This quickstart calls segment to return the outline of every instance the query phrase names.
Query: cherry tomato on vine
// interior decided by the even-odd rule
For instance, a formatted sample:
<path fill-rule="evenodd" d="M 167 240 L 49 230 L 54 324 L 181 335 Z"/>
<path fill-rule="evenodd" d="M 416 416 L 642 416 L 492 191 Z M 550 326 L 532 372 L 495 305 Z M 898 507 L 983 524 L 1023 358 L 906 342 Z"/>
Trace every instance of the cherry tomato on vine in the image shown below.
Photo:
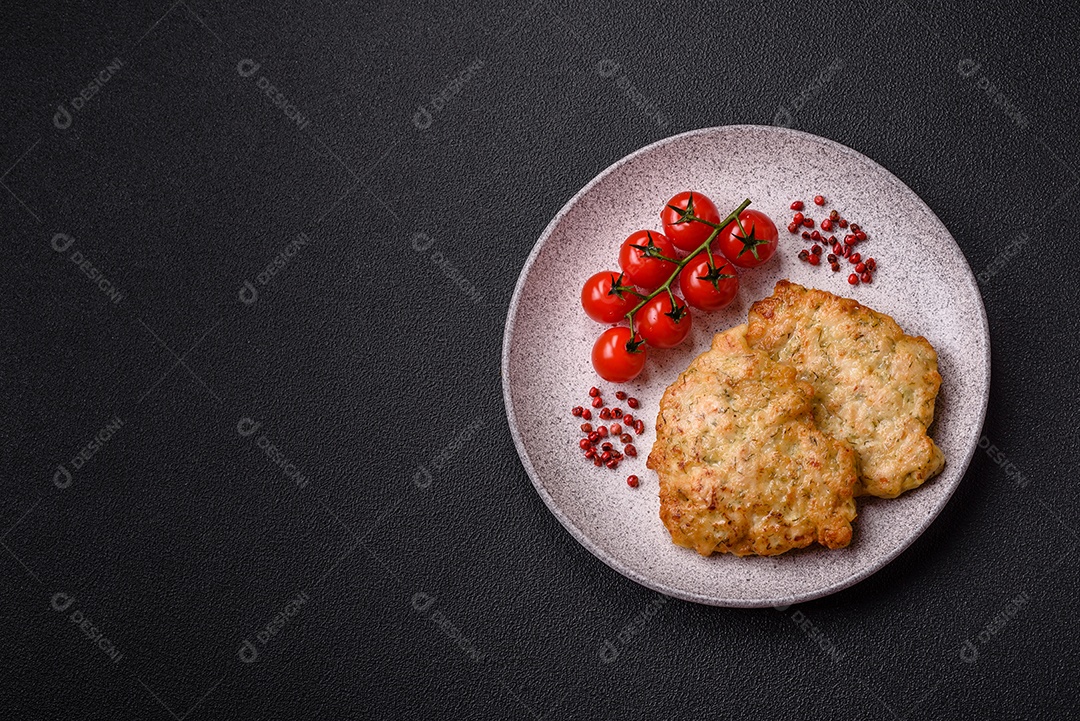
<path fill-rule="evenodd" d="M 604 380 L 614 383 L 625 383 L 637 377 L 645 366 L 646 354 L 640 335 L 632 342 L 630 328 L 623 326 L 618 326 L 604 331 L 596 341 L 592 350 L 591 359 L 595 370 Z"/>
<path fill-rule="evenodd" d="M 679 303 L 674 307 L 668 293 L 661 293 L 645 305 L 635 316 L 635 327 L 639 334 L 649 345 L 659 348 L 670 348 L 678 345 L 684 340 L 691 330 L 692 319 L 689 310 L 685 304 Z"/>
<path fill-rule="evenodd" d="M 719 310 L 730 304 L 737 294 L 739 285 L 738 275 L 734 266 L 718 253 L 712 253 L 712 259 L 715 270 L 709 266 L 710 251 L 706 250 L 693 258 L 680 272 L 679 281 L 682 294 L 685 299 L 692 307 L 707 311 Z"/>
<path fill-rule="evenodd" d="M 668 201 L 660 215 L 665 234 L 676 247 L 686 252 L 694 251 L 715 231 L 713 227 L 699 221 L 685 221 L 681 220 L 689 205 L 695 217 L 714 223 L 720 223 L 721 217 L 716 207 L 710 199 L 701 193 L 686 191 L 676 195 Z"/>
<path fill-rule="evenodd" d="M 657 253 L 667 258 L 676 258 L 676 252 L 671 240 L 662 234 L 654 231 L 640 230 L 630 235 L 623 243 L 620 249 L 619 260 L 626 279 L 632 284 L 651 292 L 664 283 L 677 268 L 675 263 L 646 255 L 645 249 L 651 248 L 650 253 Z"/>
<path fill-rule="evenodd" d="M 739 214 L 742 230 L 736 222 L 729 223 L 719 235 L 719 249 L 735 265 L 746 268 L 758 267 L 768 261 L 775 253 L 778 241 L 777 228 L 768 216 L 756 210 L 748 209 Z"/>
<path fill-rule="evenodd" d="M 639 303 L 640 299 L 629 290 L 617 290 L 629 285 L 621 273 L 613 271 L 602 271 L 591 276 L 585 283 L 581 292 L 581 300 L 583 308 L 588 316 L 598 322 L 611 324 L 616 323 Z"/>

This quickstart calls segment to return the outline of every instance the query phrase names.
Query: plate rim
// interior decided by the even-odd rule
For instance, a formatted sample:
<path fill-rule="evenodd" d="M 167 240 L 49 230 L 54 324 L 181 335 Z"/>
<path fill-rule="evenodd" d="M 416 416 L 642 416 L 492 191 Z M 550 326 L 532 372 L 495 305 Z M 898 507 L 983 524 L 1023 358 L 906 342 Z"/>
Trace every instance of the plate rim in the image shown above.
<path fill-rule="evenodd" d="M 509 375 L 509 361 L 519 301 L 527 277 L 540 251 L 559 223 L 579 200 L 603 179 L 637 157 L 664 145 L 689 137 L 733 130 L 761 130 L 794 136 L 825 145 L 877 167 L 888 181 L 918 198 L 939 230 L 945 233 L 964 262 L 967 282 L 978 301 L 978 312 L 985 344 L 982 403 L 979 413 L 978 429 L 984 428 L 989 399 L 991 375 L 991 341 L 985 305 L 974 273 L 966 256 L 949 230 L 921 196 L 886 168 L 871 158 L 839 142 L 803 131 L 785 127 L 753 124 L 734 124 L 696 129 L 669 136 L 648 144 L 620 158 L 601 171 L 567 201 L 546 226 L 534 244 L 518 276 L 509 305 L 504 329 L 500 369 L 504 405 L 511 434 L 520 460 L 534 488 L 549 510 L 578 543 L 616 572 L 640 585 L 667 596 L 706 605 L 739 608 L 784 607 L 828 596 L 861 582 L 889 564 L 915 542 L 935 520 L 948 503 L 965 476 L 978 445 L 978 438 L 969 448 L 959 475 L 940 502 L 895 549 L 880 557 L 873 563 L 838 581 L 818 589 L 797 594 L 767 598 L 723 598 L 690 592 L 664 585 L 624 565 L 593 542 L 591 538 L 566 517 L 539 480 L 519 432 L 511 395 Z"/>

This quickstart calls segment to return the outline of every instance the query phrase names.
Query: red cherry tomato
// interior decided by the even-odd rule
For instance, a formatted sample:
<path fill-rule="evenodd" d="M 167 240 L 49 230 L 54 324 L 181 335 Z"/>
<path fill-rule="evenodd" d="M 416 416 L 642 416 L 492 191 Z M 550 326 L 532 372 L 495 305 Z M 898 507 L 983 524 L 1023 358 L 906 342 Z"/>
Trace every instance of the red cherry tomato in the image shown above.
<path fill-rule="evenodd" d="M 614 271 L 602 271 L 591 276 L 583 286 L 581 294 L 582 306 L 588 316 L 598 322 L 611 324 L 616 323 L 621 319 L 640 302 L 639 298 L 627 290 L 619 291 L 615 287 L 628 285 L 621 274 Z"/>
<path fill-rule="evenodd" d="M 662 293 L 646 304 L 635 316 L 635 326 L 639 334 L 649 345 L 659 348 L 671 348 L 681 343 L 690 332 L 692 320 L 689 310 L 685 304 L 680 303 L 673 307 L 668 293 Z"/>
<path fill-rule="evenodd" d="M 653 257 L 647 257 L 643 248 L 655 247 L 654 253 L 659 253 L 665 257 L 674 259 L 676 255 L 675 247 L 667 237 L 658 232 L 642 230 L 630 235 L 622 244 L 619 255 L 620 265 L 628 282 L 649 291 L 654 290 L 665 282 L 677 268 L 675 263 Z"/>
<path fill-rule="evenodd" d="M 756 210 L 746 209 L 738 216 L 742 224 L 742 230 L 734 221 L 724 228 L 719 237 L 719 249 L 735 265 L 746 268 L 757 267 L 768 261 L 775 253 L 778 241 L 778 235 L 776 227 L 768 216 Z"/>
<path fill-rule="evenodd" d="M 709 257 L 710 251 L 706 250 L 693 258 L 680 273 L 679 281 L 682 294 L 686 301 L 695 308 L 707 311 L 719 310 L 730 304 L 737 294 L 739 285 L 738 275 L 734 266 L 722 256 L 717 253 L 712 254 L 715 271 L 709 266 Z"/>
<path fill-rule="evenodd" d="M 718 210 L 711 200 L 703 194 L 688 191 L 680 193 L 671 198 L 660 214 L 665 234 L 677 248 L 687 252 L 695 250 L 713 233 L 714 228 L 702 222 L 681 220 L 683 211 L 687 209 L 688 205 L 692 205 L 693 214 L 698 218 L 717 224 L 722 220 Z"/>
<path fill-rule="evenodd" d="M 640 336 L 632 343 L 630 329 L 624 326 L 618 326 L 604 331 L 594 344 L 591 356 L 594 369 L 604 380 L 614 383 L 625 383 L 637 377 L 644 367 L 646 355 Z"/>

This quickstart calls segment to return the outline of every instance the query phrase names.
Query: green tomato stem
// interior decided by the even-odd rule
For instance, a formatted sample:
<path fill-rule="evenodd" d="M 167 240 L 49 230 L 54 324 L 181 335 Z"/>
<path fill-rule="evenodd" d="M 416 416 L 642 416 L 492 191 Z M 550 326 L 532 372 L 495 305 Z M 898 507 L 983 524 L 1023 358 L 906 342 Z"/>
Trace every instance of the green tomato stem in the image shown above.
<path fill-rule="evenodd" d="M 634 316 L 650 301 L 662 292 L 666 292 L 671 295 L 673 308 L 674 306 L 674 298 L 671 284 L 685 266 L 711 244 L 722 229 L 733 221 L 739 223 L 739 214 L 750 205 L 751 201 L 748 197 L 733 211 L 719 223 L 714 223 L 700 218 L 692 214 L 687 222 L 700 222 L 710 226 L 715 229 L 704 242 L 684 258 L 676 262 L 676 268 L 662 285 L 643 298 L 643 300 L 624 316 L 628 319 L 631 332 L 631 341 L 634 337 Z"/>

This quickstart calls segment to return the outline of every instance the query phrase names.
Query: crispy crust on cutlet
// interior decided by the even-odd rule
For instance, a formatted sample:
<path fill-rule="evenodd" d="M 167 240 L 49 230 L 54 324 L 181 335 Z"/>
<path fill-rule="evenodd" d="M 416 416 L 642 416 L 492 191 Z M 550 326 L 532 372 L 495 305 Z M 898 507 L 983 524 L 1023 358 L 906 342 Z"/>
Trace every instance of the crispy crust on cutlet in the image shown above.
<path fill-rule="evenodd" d="M 813 426 L 811 385 L 798 381 L 793 367 L 780 364 L 745 343 L 746 325 L 715 335 L 711 349 L 697 358 L 664 393 L 657 421 L 657 439 L 648 458 L 648 467 L 656 471 L 660 479 L 661 518 L 676 544 L 697 550 L 702 556 L 721 551 L 738 555 L 775 555 L 816 542 L 833 549 L 848 545 L 852 537 L 851 521 L 856 517 L 854 490 L 857 481 L 854 453 L 846 444 L 836 441 Z"/>
<path fill-rule="evenodd" d="M 768 353 L 772 360 L 794 366 L 800 379 L 814 387 L 814 417 L 820 430 L 851 445 L 858 456 L 860 483 L 857 493 L 889 498 L 916 487 L 941 471 L 945 456 L 926 432 L 934 417 L 935 400 L 941 384 L 936 351 L 925 338 L 908 336 L 892 318 L 862 305 L 857 301 L 782 280 L 775 287 L 774 294 L 753 304 L 748 313 L 747 342 Z"/>

